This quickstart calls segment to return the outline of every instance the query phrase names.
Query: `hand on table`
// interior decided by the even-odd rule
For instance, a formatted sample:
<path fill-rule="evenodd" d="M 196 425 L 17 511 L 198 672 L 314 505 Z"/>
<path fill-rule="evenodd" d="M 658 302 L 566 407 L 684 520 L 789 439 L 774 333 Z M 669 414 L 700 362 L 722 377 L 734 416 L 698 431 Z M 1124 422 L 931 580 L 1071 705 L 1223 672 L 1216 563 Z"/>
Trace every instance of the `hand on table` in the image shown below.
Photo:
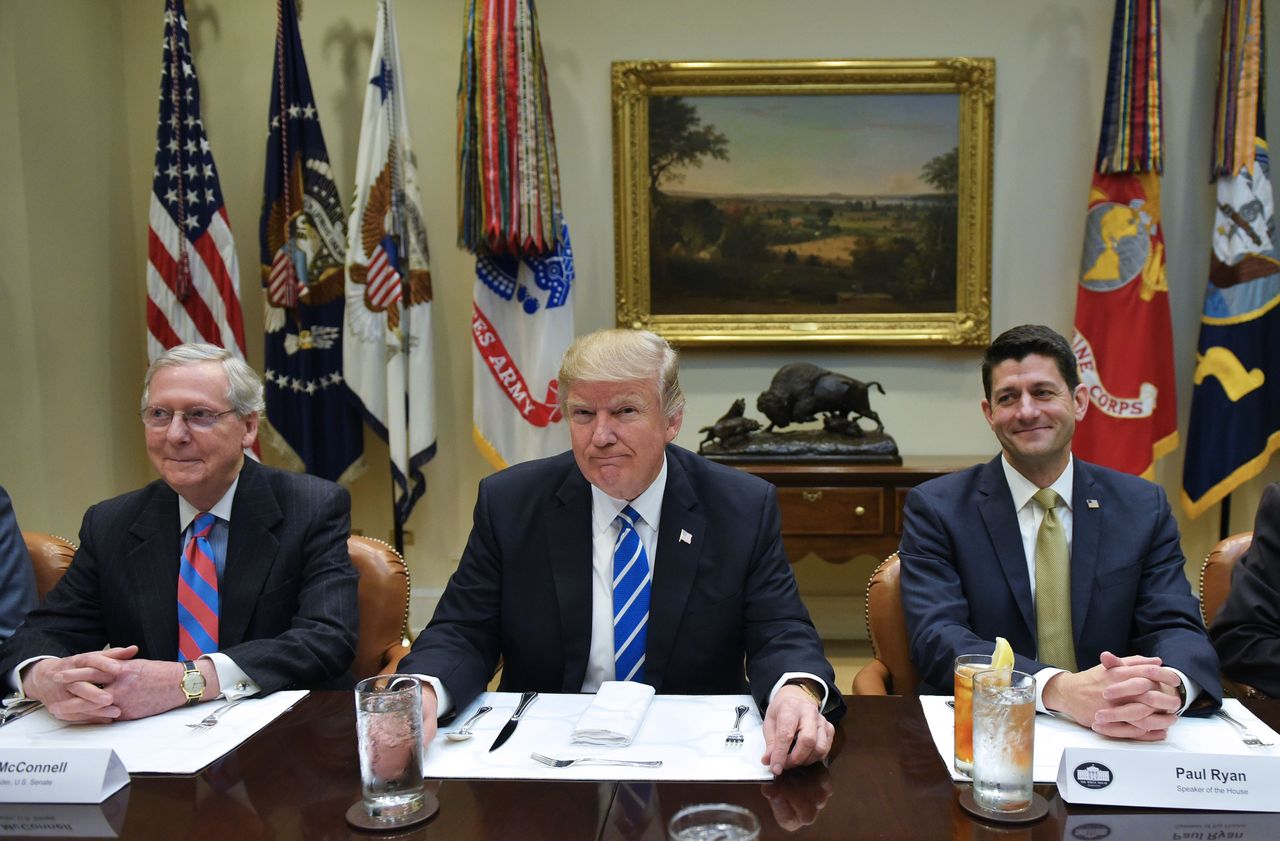
<path fill-rule="evenodd" d="M 50 658 L 39 660 L 27 667 L 22 678 L 23 691 L 26 696 L 43 702 L 47 710 L 59 720 L 78 723 L 108 723 L 121 716 L 121 709 L 115 705 L 113 694 L 104 688 L 114 682 L 124 663 L 134 657 L 138 650 L 137 646 L 89 652 L 62 658 Z"/>
<path fill-rule="evenodd" d="M 1166 738 L 1168 728 L 1176 722 L 1181 702 L 1177 690 L 1180 680 L 1175 672 L 1163 666 L 1160 658 L 1137 655 L 1122 658 L 1103 651 L 1100 664 L 1080 673 L 1058 673 L 1046 684 L 1042 699 L 1047 709 L 1064 712 L 1081 724 L 1104 736 L 1143 741 L 1157 741 Z"/>
<path fill-rule="evenodd" d="M 807 765 L 824 759 L 830 751 L 834 737 L 834 726 L 821 715 L 818 705 L 810 695 L 797 686 L 784 685 L 776 692 L 767 709 L 763 725 L 766 751 L 760 761 L 769 766 L 773 774 L 778 775 L 789 769 Z"/>

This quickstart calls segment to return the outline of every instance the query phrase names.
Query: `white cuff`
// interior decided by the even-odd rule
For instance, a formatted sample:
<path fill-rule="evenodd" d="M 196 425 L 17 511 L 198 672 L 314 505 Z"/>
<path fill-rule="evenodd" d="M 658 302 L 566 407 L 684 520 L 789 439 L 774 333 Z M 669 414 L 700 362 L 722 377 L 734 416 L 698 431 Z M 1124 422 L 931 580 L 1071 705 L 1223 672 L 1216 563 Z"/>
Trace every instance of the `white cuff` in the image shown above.
<path fill-rule="evenodd" d="M 452 709 L 452 703 L 450 695 L 438 678 L 421 674 L 413 674 L 413 676 L 426 683 L 430 684 L 436 693 L 437 699 L 437 719 L 444 717 Z"/>
<path fill-rule="evenodd" d="M 216 652 L 203 655 L 200 659 L 208 659 L 212 664 L 218 677 L 221 695 L 228 700 L 235 700 L 252 696 L 260 693 L 260 687 L 224 653 Z"/>
<path fill-rule="evenodd" d="M 1046 667 L 1035 673 L 1033 676 L 1035 680 L 1035 703 L 1037 712 L 1053 715 L 1057 715 L 1059 713 L 1047 709 L 1043 702 L 1042 696 L 1044 689 L 1050 678 L 1067 670 L 1053 667 Z"/>

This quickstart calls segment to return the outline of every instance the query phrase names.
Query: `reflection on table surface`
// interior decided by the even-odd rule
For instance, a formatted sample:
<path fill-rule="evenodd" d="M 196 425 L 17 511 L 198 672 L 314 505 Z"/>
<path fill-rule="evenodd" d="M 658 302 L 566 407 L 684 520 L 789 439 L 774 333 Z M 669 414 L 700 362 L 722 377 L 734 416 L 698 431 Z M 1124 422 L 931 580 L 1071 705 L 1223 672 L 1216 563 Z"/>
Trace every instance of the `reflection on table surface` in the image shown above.
<path fill-rule="evenodd" d="M 135 777 L 132 783 L 88 815 L 98 820 L 74 823 L 103 837 L 117 830 L 121 838 L 253 841 L 257 839 L 484 839 L 488 841 L 665 839 L 665 824 L 681 807 L 698 802 L 729 802 L 751 809 L 762 821 L 761 839 L 918 839 L 924 841 L 1054 841 L 1191 837 L 1199 837 L 1280 838 L 1280 816 L 1100 809 L 1067 806 L 1050 786 L 1036 787 L 1052 806 L 1047 819 L 1026 827 L 993 827 L 971 818 L 955 803 L 961 788 L 952 783 L 933 746 L 917 699 L 896 697 L 852 697 L 828 767 L 802 769 L 769 783 L 603 783 L 472 780 L 427 781 L 440 800 L 440 812 L 429 822 L 406 833 L 371 835 L 349 829 L 343 814 L 360 796 L 352 695 L 345 692 L 317 692 L 232 753 L 194 777 Z M 1280 727 L 1280 701 L 1250 702 L 1249 707 L 1273 728 Z M 0 805 L 0 836 L 21 835 L 17 825 L 3 821 L 13 811 Z M 43 815 L 56 817 L 56 807 L 41 807 Z"/>

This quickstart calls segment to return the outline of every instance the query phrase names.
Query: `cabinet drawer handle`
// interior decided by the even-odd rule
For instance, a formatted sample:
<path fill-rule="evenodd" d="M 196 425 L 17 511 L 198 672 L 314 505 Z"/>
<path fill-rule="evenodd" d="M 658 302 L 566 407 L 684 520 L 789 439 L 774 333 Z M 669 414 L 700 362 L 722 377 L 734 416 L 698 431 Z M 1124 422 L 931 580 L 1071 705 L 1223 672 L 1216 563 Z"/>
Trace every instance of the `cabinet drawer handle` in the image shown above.
<path fill-rule="evenodd" d="M 866 512 L 866 508 L 860 505 L 854 509 L 855 516 L 862 517 Z"/>
<path fill-rule="evenodd" d="M 802 492 L 802 497 L 806 502 L 815 503 L 822 499 L 823 493 L 821 490 L 806 490 Z"/>

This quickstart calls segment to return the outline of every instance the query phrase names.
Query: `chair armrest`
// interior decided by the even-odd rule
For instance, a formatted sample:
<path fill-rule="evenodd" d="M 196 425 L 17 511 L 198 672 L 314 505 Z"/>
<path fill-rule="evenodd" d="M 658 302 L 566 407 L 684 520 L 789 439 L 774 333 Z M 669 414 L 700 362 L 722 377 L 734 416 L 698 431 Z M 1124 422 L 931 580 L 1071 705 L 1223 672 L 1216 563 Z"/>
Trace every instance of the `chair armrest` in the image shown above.
<path fill-rule="evenodd" d="M 890 694 L 892 678 L 888 667 L 880 660 L 876 659 L 872 661 L 858 671 L 853 681 L 852 689 L 853 695 L 886 695 Z"/>

